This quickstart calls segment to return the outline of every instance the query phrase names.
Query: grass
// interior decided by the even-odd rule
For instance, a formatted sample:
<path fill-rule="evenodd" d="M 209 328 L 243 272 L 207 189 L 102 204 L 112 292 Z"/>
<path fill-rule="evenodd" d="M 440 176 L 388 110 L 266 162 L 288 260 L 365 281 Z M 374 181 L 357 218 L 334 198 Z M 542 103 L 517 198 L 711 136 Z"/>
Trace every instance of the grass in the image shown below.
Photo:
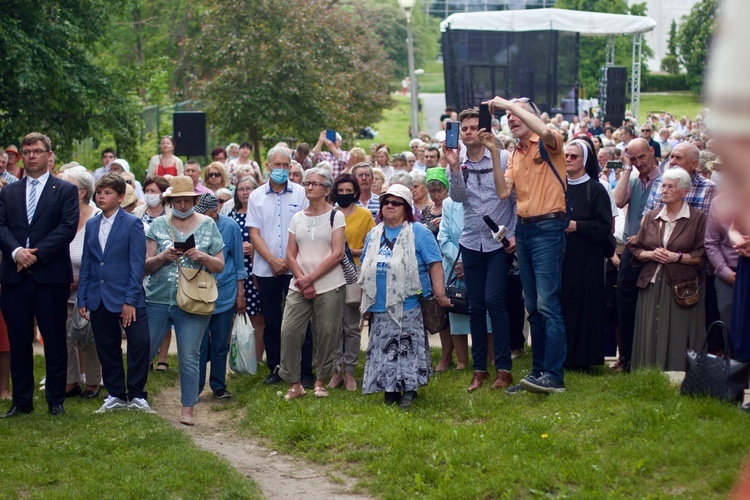
<path fill-rule="evenodd" d="M 47 407 L 43 392 L 36 391 L 34 402 L 36 410 L 33 414 L 2 421 L 0 436 L 2 451 L 0 458 L 0 496 L 9 498 L 41 497 L 70 498 L 146 498 L 155 497 L 200 498 L 260 497 L 259 489 L 225 461 L 195 446 L 190 437 L 155 415 L 126 411 L 100 415 L 92 413 L 102 403 L 102 398 L 93 401 L 74 398 L 65 401 L 67 416 L 52 418 L 46 412 Z M 151 373 L 147 387 L 151 396 L 176 382 L 178 370 L 174 368 L 166 373 Z M 44 372 L 43 357 L 37 355 L 35 370 L 38 379 Z M 177 367 L 176 357 L 169 364 Z"/>
<path fill-rule="evenodd" d="M 410 150 L 409 143 L 411 139 L 408 134 L 409 127 L 411 123 L 410 101 L 409 96 L 394 95 L 395 106 L 384 111 L 384 116 L 383 120 L 372 127 L 378 134 L 374 140 L 357 140 L 353 142 L 351 147 L 362 147 L 369 156 L 369 146 L 374 142 L 380 144 L 388 144 L 392 154 Z M 419 117 L 420 123 L 424 124 L 424 117 L 420 111 Z"/>
<path fill-rule="evenodd" d="M 419 85 L 419 91 L 422 93 L 445 93 L 445 86 L 443 66 L 443 62 L 432 61 L 424 66 L 425 73 L 418 77 Z"/>
<path fill-rule="evenodd" d="M 639 115 L 641 123 L 646 120 L 648 113 L 655 112 L 668 112 L 679 119 L 682 116 L 688 116 L 694 119 L 696 115 L 701 114 L 704 107 L 701 102 L 699 97 L 689 92 L 673 92 L 669 93 L 645 93 L 641 94 L 640 110 Z"/>
<path fill-rule="evenodd" d="M 735 407 L 712 400 L 683 397 L 658 371 L 643 371 L 627 375 L 614 374 L 601 367 L 592 374 L 568 373 L 568 392 L 548 397 L 524 393 L 513 397 L 486 387 L 471 395 L 466 392 L 472 373 L 451 371 L 436 376 L 419 392 L 420 398 L 410 412 L 382 405 L 382 393 L 368 396 L 335 389 L 327 399 L 306 398 L 288 403 L 276 394 L 283 386 L 264 386 L 261 382 L 266 373 L 232 378 L 229 385 L 237 398 L 235 405 L 245 411 L 241 432 L 248 436 L 265 438 L 278 451 L 298 455 L 314 462 L 332 464 L 341 472 L 358 478 L 358 487 L 383 498 L 401 498 L 419 495 L 434 498 L 525 498 L 540 497 L 573 498 L 689 496 L 695 498 L 723 498 L 734 484 L 750 442 L 750 418 Z M 530 370 L 529 354 L 514 365 L 513 375 L 518 379 Z M 433 366 L 440 354 L 433 351 Z M 362 362 L 356 377 L 362 378 Z"/>

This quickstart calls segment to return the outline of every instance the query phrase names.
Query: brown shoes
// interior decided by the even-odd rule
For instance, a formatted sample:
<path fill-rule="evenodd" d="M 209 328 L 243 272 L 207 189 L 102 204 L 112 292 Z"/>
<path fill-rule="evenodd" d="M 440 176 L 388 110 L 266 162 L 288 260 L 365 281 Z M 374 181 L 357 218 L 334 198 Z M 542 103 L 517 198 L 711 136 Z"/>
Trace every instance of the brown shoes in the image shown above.
<path fill-rule="evenodd" d="M 482 387 L 483 383 L 486 379 L 488 375 L 487 372 L 479 371 L 474 371 L 473 377 L 471 382 L 467 390 L 469 392 L 473 392 Z"/>
<path fill-rule="evenodd" d="M 513 380 L 512 374 L 510 372 L 503 370 L 498 370 L 497 373 L 496 378 L 492 386 L 493 389 L 497 389 L 508 388 L 512 384 Z"/>

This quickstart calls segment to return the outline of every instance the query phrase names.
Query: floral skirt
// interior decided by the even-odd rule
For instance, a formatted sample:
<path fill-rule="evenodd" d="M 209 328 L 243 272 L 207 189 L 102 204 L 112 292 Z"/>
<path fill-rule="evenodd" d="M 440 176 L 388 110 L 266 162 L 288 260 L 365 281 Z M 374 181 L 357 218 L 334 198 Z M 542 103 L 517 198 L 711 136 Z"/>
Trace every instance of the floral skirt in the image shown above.
<path fill-rule="evenodd" d="M 420 308 L 416 308 L 403 312 L 401 328 L 387 313 L 371 313 L 369 340 L 367 351 L 362 393 L 367 394 L 384 391 L 390 392 L 415 391 L 421 386 L 426 385 L 432 372 L 427 335 L 424 329 Z"/>

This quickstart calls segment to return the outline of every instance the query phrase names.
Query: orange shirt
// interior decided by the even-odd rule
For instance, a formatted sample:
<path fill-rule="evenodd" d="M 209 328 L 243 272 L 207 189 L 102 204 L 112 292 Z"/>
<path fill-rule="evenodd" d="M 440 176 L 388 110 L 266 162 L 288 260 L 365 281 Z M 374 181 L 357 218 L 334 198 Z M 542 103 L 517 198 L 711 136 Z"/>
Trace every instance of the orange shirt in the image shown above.
<path fill-rule="evenodd" d="M 509 161 L 505 176 L 513 180 L 517 197 L 517 214 L 521 217 L 529 217 L 542 215 L 554 212 L 566 212 L 565 195 L 563 188 L 555 175 L 541 156 L 539 150 L 539 135 L 532 134 L 527 148 L 522 148 L 519 142 Z M 564 142 L 560 134 L 554 132 L 557 144 L 555 148 L 545 145 L 545 148 L 563 183 L 567 183 L 566 165 L 564 150 Z"/>

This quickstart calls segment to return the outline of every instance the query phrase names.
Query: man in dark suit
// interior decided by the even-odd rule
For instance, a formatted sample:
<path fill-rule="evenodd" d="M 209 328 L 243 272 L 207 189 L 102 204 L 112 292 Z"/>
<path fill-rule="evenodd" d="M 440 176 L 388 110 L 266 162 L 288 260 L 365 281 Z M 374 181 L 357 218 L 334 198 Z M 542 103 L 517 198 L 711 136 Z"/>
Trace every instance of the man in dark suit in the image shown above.
<path fill-rule="evenodd" d="M 51 144 L 48 137 L 39 133 L 30 133 L 23 139 L 21 151 L 27 177 L 0 190 L 0 250 L 3 256 L 0 271 L 1 296 L 0 305 L 7 324 L 11 351 L 11 376 L 13 384 L 13 404 L 3 418 L 33 412 L 33 356 L 34 320 L 35 316 L 44 341 L 46 372 L 46 397 L 50 413 L 54 415 L 65 414 L 64 408 L 67 362 L 66 333 L 67 302 L 73 277 L 68 244 L 75 238 L 79 216 L 77 187 L 53 176 L 48 171 L 48 160 L 51 153 Z"/>
<path fill-rule="evenodd" d="M 97 206 L 103 211 L 87 221 L 77 295 L 79 313 L 86 318 L 89 312 L 98 354 L 102 368 L 104 386 L 109 394 L 98 413 L 121 409 L 132 409 L 148 412 L 153 412 L 147 402 L 145 387 L 148 375 L 150 340 L 145 303 L 145 293 L 142 285 L 146 254 L 146 239 L 142 221 L 126 212 L 120 207 L 126 192 L 126 184 L 123 178 L 116 174 L 107 174 L 97 181 L 95 195 Z M 121 326 L 125 331 L 128 341 L 127 360 L 128 370 L 126 387 L 121 345 Z"/>

